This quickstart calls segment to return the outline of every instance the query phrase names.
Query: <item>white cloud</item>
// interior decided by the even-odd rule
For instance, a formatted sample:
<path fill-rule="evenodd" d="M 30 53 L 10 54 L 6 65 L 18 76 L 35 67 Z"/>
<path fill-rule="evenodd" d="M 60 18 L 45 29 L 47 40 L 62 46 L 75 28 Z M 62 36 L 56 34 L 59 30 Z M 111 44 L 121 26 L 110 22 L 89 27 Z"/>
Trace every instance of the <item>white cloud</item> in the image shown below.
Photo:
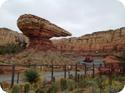
<path fill-rule="evenodd" d="M 16 25 L 17 18 L 21 15 L 25 13 L 30 13 L 44 18 L 67 30 L 73 34 L 73 36 L 81 36 L 81 35 L 97 31 L 103 30 L 107 30 L 113 28 L 118 28 L 124 26 L 125 26 L 125 10 L 122 4 L 117 0 L 9 0 L 4 3 L 0 9 L 0 27 L 6 27 L 19 31 L 19 30 Z"/>

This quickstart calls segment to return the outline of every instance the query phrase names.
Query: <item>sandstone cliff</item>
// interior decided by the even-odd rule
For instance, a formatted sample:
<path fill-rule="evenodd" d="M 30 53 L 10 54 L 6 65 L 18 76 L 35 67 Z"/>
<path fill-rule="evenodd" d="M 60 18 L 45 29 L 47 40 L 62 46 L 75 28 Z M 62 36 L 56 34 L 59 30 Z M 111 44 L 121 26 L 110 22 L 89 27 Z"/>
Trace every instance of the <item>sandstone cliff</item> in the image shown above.
<path fill-rule="evenodd" d="M 27 37 L 26 37 L 22 34 L 11 30 L 7 28 L 0 28 L 0 46 L 5 46 L 9 44 L 17 44 L 25 42 L 29 42 L 28 41 Z"/>
<path fill-rule="evenodd" d="M 95 32 L 91 34 L 84 35 L 80 37 L 73 37 L 68 39 L 64 38 L 59 40 L 53 40 L 54 43 L 58 50 L 65 51 L 72 51 L 83 52 L 87 52 L 91 53 L 89 52 L 97 53 L 99 52 L 104 53 L 119 52 L 125 49 L 125 29 L 124 27 L 119 29 L 114 30 L 110 30 L 106 31 Z"/>
<path fill-rule="evenodd" d="M 70 33 L 63 29 L 50 22 L 47 20 L 37 16 L 30 14 L 25 14 L 23 15 L 22 15 L 18 18 L 17 23 L 18 28 L 22 31 L 24 35 L 26 35 L 29 39 L 30 42 L 29 43 L 28 49 L 31 48 L 35 49 L 36 50 L 43 50 L 41 51 L 45 50 L 43 51 L 50 50 L 56 50 L 51 41 L 52 40 L 48 40 L 53 37 L 69 36 L 71 35 Z"/>

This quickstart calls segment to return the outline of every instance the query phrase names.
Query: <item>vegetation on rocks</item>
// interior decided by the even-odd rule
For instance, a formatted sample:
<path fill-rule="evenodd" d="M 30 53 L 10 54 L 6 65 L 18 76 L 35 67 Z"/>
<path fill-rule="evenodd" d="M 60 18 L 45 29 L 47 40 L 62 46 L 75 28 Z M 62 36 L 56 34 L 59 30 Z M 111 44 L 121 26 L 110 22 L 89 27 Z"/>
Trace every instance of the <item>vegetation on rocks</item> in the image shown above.
<path fill-rule="evenodd" d="M 49 64 L 47 65 L 56 64 L 58 65 L 63 64 L 61 65 L 68 64 L 73 64 L 74 62 L 70 57 L 66 56 L 60 52 L 48 51 L 45 52 L 41 51 L 36 51 L 32 49 L 28 50 L 26 50 L 19 53 L 18 53 L 11 55 L 7 55 L 7 54 L 3 56 L 2 54 L 0 57 L 0 61 L 6 63 L 11 63 L 9 62 L 16 64 L 28 64 L 26 65 L 33 64 Z"/>
<path fill-rule="evenodd" d="M 119 59 L 120 62 L 124 64 L 122 64 L 123 69 L 122 67 L 123 71 L 124 74 L 125 72 L 125 50 L 123 51 L 121 51 L 123 52 L 118 55 Z"/>
<path fill-rule="evenodd" d="M 21 46 L 17 44 L 8 44 L 4 46 L 0 46 L 0 54 L 3 55 L 8 54 L 12 54 L 17 53 L 21 51 L 25 48 L 25 46 Z"/>
<path fill-rule="evenodd" d="M 67 64 L 72 61 L 66 57 L 59 52 L 55 52 L 49 51 L 47 52 L 37 51 L 37 54 L 36 52 L 31 50 L 33 52 L 28 51 L 28 52 L 21 53 L 18 55 L 17 56 L 18 58 L 19 56 L 21 60 L 18 61 L 23 61 L 18 63 L 26 62 L 24 63 L 29 63 L 30 61 L 30 64 L 66 64 L 67 62 Z"/>

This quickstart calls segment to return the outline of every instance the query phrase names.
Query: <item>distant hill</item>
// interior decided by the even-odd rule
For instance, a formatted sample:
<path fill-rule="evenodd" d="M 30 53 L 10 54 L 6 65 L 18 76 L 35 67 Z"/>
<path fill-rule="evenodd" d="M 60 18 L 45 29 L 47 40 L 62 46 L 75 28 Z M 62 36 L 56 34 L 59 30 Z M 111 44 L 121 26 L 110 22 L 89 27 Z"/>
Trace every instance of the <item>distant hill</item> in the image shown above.
<path fill-rule="evenodd" d="M 26 37 L 22 34 L 7 28 L 0 28 L 0 46 L 4 46 L 8 44 L 17 44 L 25 42 L 29 42 L 28 41 L 27 37 Z"/>
<path fill-rule="evenodd" d="M 52 40 L 54 44 L 54 46 L 58 49 L 56 50 L 62 51 L 75 52 L 73 51 L 80 53 L 80 52 L 89 54 L 94 53 L 92 54 L 99 53 L 116 53 L 121 52 L 125 50 L 125 27 L 121 27 L 123 28 L 114 29 L 116 30 L 111 30 L 95 32 L 91 34 L 87 34 L 80 37 L 74 37 L 68 38 L 56 39 Z M 24 42 L 28 43 L 28 38 L 21 33 L 16 32 L 7 28 L 0 28 L 0 46 L 3 46 L 9 44 L 20 44 Z"/>

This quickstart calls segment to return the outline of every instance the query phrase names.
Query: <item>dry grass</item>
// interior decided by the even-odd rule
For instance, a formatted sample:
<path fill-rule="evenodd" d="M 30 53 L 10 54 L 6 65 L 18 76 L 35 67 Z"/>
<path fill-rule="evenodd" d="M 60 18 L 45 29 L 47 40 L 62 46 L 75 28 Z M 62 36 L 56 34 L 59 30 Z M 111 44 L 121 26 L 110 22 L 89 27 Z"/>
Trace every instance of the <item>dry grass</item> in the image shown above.
<path fill-rule="evenodd" d="M 61 53 L 59 52 L 49 51 L 45 52 L 41 51 L 36 51 L 32 49 L 28 50 L 30 49 L 26 50 L 24 50 L 24 51 L 14 55 L 8 55 L 0 56 L 1 60 L 0 58 L 0 61 L 6 62 L 4 63 L 9 63 L 24 64 L 53 64 L 51 63 L 56 64 L 62 64 L 60 65 L 67 64 L 71 64 L 72 62 L 73 61 L 69 58 L 65 56 Z"/>

